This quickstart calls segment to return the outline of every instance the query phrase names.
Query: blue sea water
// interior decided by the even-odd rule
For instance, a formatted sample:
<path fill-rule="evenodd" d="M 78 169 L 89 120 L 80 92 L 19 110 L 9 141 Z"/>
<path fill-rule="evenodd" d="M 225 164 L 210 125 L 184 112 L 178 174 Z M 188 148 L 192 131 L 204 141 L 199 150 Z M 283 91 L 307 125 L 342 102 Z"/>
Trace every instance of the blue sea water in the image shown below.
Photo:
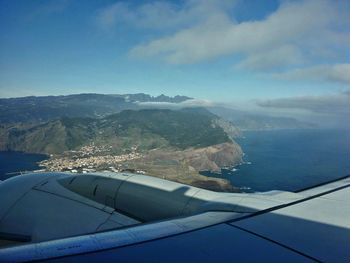
<path fill-rule="evenodd" d="M 0 180 L 4 180 L 15 175 L 21 172 L 35 170 L 40 168 L 37 163 L 48 158 L 46 155 L 38 154 L 29 154 L 21 152 L 14 152 L 12 151 L 8 152 L 4 151 L 0 151 Z"/>
<path fill-rule="evenodd" d="M 277 190 L 281 190 L 294 191 L 348 175 L 350 174 L 350 130 L 327 130 L 309 129 L 307 130 L 286 130 L 264 131 L 253 131 L 245 132 L 242 138 L 238 140 L 245 154 L 244 159 L 245 163 L 232 170 L 222 170 L 222 174 L 203 173 L 210 176 L 228 179 L 235 186 L 246 192 Z"/>

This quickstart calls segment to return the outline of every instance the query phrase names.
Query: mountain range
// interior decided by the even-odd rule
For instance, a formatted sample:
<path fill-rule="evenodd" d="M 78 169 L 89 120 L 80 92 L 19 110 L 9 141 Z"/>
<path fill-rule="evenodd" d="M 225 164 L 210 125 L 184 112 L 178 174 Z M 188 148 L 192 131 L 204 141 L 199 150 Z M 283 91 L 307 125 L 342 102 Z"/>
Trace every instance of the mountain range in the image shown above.
<path fill-rule="evenodd" d="M 59 119 L 63 117 L 79 117 L 102 118 L 112 114 L 118 113 L 124 110 L 135 110 L 153 107 L 157 107 L 156 103 L 168 103 L 181 106 L 181 103 L 193 99 L 186 96 L 178 96 L 171 97 L 164 95 L 156 96 L 152 96 L 142 93 L 136 94 L 107 95 L 103 94 L 80 94 L 61 96 L 44 96 L 40 97 L 32 96 L 28 97 L 0 99 L 0 125 L 24 123 L 40 123 Z M 275 117 L 264 114 L 258 114 L 217 106 L 207 108 L 208 110 L 224 119 L 229 121 L 242 130 L 290 129 L 303 128 L 315 128 L 313 124 L 307 123 L 288 117 Z M 157 102 L 150 105 L 144 102 Z"/>
<path fill-rule="evenodd" d="M 42 122 L 63 117 L 102 117 L 128 109 L 140 109 L 140 108 L 137 102 L 166 102 L 179 103 L 192 98 L 184 96 L 169 97 L 164 95 L 154 97 L 147 94 L 140 93 L 136 94 L 111 95 L 99 94 L 81 94 L 61 96 L 33 96 L 17 98 L 6 98 L 0 99 L 0 123 L 4 124 L 9 123 L 15 123 Z"/>
<path fill-rule="evenodd" d="M 204 109 L 196 108 L 190 108 L 173 111 L 175 110 L 159 109 L 127 110 L 101 118 L 94 118 L 76 117 L 72 118 L 64 117 L 38 124 L 18 125 L 12 125 L 2 128 L 0 149 L 21 151 L 39 153 L 58 154 L 68 150 L 74 150 L 86 145 L 93 143 L 96 145 L 112 145 L 114 152 L 129 151 L 133 146 L 137 146 L 139 150 L 147 150 L 167 147 L 182 150 L 192 147 L 197 148 L 207 147 L 213 145 L 228 142 L 232 139 L 235 130 L 229 123 L 219 119 L 217 116 Z"/>

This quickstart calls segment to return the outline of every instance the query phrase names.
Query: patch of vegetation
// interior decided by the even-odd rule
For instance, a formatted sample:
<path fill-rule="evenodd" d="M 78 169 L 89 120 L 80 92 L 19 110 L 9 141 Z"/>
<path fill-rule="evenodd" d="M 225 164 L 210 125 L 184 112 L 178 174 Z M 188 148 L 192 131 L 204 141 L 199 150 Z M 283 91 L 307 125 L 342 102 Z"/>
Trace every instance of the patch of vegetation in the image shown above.
<path fill-rule="evenodd" d="M 67 117 L 26 128 L 21 126 L 13 127 L 2 134 L 7 134 L 6 138 L 1 139 L 5 142 L 0 145 L 5 150 L 17 150 L 29 152 L 48 153 L 61 153 L 66 150 L 73 150 L 92 143 L 99 145 L 111 145 L 114 152 L 124 152 L 130 150 L 132 146 L 137 146 L 140 151 L 158 148 L 171 147 L 178 149 L 185 149 L 190 147 L 199 148 L 230 141 L 229 137 L 221 127 L 213 125 L 213 120 L 219 118 L 205 110 L 180 110 L 176 111 L 170 110 L 151 109 L 135 111 L 129 110 L 102 118 L 67 118 Z"/>

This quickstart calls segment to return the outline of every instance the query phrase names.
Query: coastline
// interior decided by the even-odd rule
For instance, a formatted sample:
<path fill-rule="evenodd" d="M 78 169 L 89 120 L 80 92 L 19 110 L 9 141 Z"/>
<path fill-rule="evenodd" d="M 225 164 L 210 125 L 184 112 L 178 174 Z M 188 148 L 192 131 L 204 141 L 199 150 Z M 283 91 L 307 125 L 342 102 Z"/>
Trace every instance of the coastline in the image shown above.
<path fill-rule="evenodd" d="M 176 151 L 163 149 L 153 150 L 144 155 L 134 151 L 128 154 L 115 156 L 107 155 L 101 155 L 88 147 L 85 151 L 73 151 L 64 153 L 60 155 L 36 154 L 17 151 L 9 151 L 3 152 L 9 154 L 13 153 L 24 156 L 32 156 L 40 158 L 30 165 L 29 169 L 19 169 L 16 171 L 11 170 L 11 175 L 7 171 L 5 175 L 7 178 L 21 173 L 25 171 L 33 171 L 70 172 L 74 173 L 109 172 L 130 172 L 144 174 L 174 181 L 214 191 L 235 192 L 239 190 L 232 185 L 230 181 L 222 178 L 216 178 L 205 176 L 200 173 L 201 170 L 212 169 L 212 172 L 219 171 L 224 167 L 228 167 L 232 165 L 240 164 L 242 160 L 241 149 L 236 143 L 224 143 L 203 148 L 195 149 L 187 149 L 183 151 Z"/>
<path fill-rule="evenodd" d="M 348 175 L 350 172 L 350 134 L 348 129 L 283 129 L 285 130 L 262 131 L 254 131 L 244 132 L 245 138 L 238 138 L 237 140 L 244 151 L 242 164 L 232 167 L 234 169 L 222 169 L 220 174 L 216 173 L 204 172 L 205 176 L 229 180 L 231 184 L 237 187 L 244 192 L 260 192 L 276 190 L 296 191 L 300 189 Z"/>
<path fill-rule="evenodd" d="M 0 164 L 1 162 L 0 171 L 0 180 L 4 180 L 14 176 L 26 172 L 30 172 L 41 169 L 39 164 L 41 161 L 49 159 L 49 155 L 44 154 L 30 153 L 23 152 L 19 151 L 0 151 Z"/>

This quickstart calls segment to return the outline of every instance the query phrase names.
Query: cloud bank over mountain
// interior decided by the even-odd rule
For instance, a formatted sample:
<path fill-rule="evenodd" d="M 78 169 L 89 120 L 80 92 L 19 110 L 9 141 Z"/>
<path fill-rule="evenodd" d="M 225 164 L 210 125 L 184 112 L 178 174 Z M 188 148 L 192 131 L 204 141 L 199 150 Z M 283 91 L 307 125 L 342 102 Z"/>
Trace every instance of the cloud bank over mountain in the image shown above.
<path fill-rule="evenodd" d="M 218 105 L 217 104 L 211 101 L 202 99 L 190 99 L 178 103 L 166 102 L 136 102 L 139 106 L 144 107 L 155 108 L 174 109 L 186 108 L 201 107 L 212 107 L 216 105 Z"/>

